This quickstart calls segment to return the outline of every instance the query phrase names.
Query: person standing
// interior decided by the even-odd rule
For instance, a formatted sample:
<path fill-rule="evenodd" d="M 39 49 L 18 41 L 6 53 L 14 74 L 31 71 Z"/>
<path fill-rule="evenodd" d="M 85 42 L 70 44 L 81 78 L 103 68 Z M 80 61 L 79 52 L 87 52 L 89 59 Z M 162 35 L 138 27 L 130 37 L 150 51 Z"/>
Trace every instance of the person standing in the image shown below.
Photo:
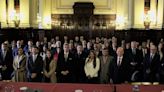
<path fill-rule="evenodd" d="M 110 66 L 109 68 L 111 62 L 115 61 L 114 60 L 114 57 L 110 56 L 109 53 L 108 48 L 104 48 L 102 51 L 102 56 L 100 56 L 100 66 L 101 64 L 100 73 L 100 83 L 102 84 L 106 84 L 110 83 L 110 73 L 109 75 L 110 71 L 109 73 Z"/>
<path fill-rule="evenodd" d="M 57 82 L 62 83 L 74 83 L 75 81 L 75 65 L 74 56 L 71 52 L 70 54 L 69 48 L 69 44 L 68 43 L 64 43 L 63 48 L 64 52 L 63 50 L 60 54 L 59 52 L 59 55 L 57 63 L 57 71 L 56 69 L 57 73 Z"/>
<path fill-rule="evenodd" d="M 46 58 L 44 62 L 43 72 L 44 76 L 44 82 L 47 82 L 50 83 L 48 82 L 55 83 L 57 82 L 57 80 L 55 72 L 57 64 L 57 60 L 56 62 L 55 59 L 54 60 L 52 53 L 51 55 L 51 50 L 47 50 L 46 53 Z"/>
<path fill-rule="evenodd" d="M 86 57 L 86 53 L 84 53 L 83 49 L 82 44 L 78 44 L 77 47 L 77 52 L 75 54 L 75 62 L 76 66 L 75 64 L 76 70 L 75 68 L 76 72 L 76 82 L 79 83 L 85 83 L 86 82 L 86 78 L 84 70 L 84 68 Z"/>
<path fill-rule="evenodd" d="M 13 65 L 12 67 L 13 61 L 12 51 L 10 51 L 8 46 L 6 45 L 8 44 L 3 43 L 1 44 L 0 57 L 0 69 L 2 77 L 2 80 L 11 80 L 11 75 L 13 71 Z"/>
<path fill-rule="evenodd" d="M 100 66 L 100 61 L 98 57 L 96 57 L 96 53 L 95 52 L 91 50 L 88 57 L 86 59 L 84 67 L 86 78 L 87 76 L 87 83 L 98 83 L 99 72 Z"/>
<path fill-rule="evenodd" d="M 121 47 L 118 47 L 116 52 L 117 54 L 117 56 L 116 56 L 114 61 L 111 62 L 109 68 L 110 66 L 110 78 L 112 83 L 117 84 L 128 82 L 130 80 L 130 76 L 129 72 L 130 68 L 130 65 L 128 60 L 130 60 L 125 56 L 124 51 L 125 50 Z"/>
<path fill-rule="evenodd" d="M 14 58 L 13 64 L 14 72 L 14 77 L 13 78 L 15 79 L 12 79 L 16 82 L 23 82 L 27 81 L 26 74 L 26 64 L 27 58 L 23 51 L 23 48 L 18 48 L 18 56 L 17 54 Z"/>
<path fill-rule="evenodd" d="M 28 78 L 30 82 L 41 82 L 42 81 L 42 77 L 43 65 L 43 60 L 41 56 L 39 54 L 39 49 L 35 46 L 33 46 L 32 49 L 32 53 L 28 58 L 27 66 L 28 72 Z"/>
<path fill-rule="evenodd" d="M 157 52 L 157 47 L 155 45 L 151 45 L 150 48 L 150 53 L 146 54 L 143 62 L 143 70 L 144 80 L 142 81 L 147 82 L 158 82 L 159 80 L 159 73 L 160 61 L 160 57 L 158 53 Z"/>

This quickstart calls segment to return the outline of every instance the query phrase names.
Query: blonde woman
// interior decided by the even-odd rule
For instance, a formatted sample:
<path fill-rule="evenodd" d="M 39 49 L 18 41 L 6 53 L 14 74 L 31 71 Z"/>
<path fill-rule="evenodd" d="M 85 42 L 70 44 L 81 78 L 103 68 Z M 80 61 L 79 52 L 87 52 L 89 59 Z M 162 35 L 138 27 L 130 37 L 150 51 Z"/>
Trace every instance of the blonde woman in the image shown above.
<path fill-rule="evenodd" d="M 91 50 L 89 54 L 88 58 L 86 58 L 85 64 L 84 68 L 87 79 L 87 83 L 98 83 L 98 74 L 100 67 L 100 61 L 98 57 L 97 58 L 95 52 Z"/>
<path fill-rule="evenodd" d="M 44 81 L 47 82 L 56 83 L 57 81 L 56 74 L 55 74 L 57 62 L 53 57 L 52 53 L 51 55 L 51 50 L 47 50 L 46 53 L 46 58 L 45 58 L 43 70 L 44 74 Z"/>
<path fill-rule="evenodd" d="M 14 59 L 13 63 L 14 73 L 13 81 L 18 82 L 23 82 L 27 81 L 26 78 L 27 80 L 26 75 L 26 61 L 27 59 L 25 54 L 24 53 L 22 48 L 18 48 L 18 55 L 15 56 Z"/>

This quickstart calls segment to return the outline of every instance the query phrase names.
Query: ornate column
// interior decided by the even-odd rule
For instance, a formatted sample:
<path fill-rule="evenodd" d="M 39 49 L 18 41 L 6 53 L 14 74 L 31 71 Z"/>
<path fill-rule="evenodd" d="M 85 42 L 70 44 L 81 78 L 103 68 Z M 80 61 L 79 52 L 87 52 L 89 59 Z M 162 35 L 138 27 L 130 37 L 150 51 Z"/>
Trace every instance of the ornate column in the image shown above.
<path fill-rule="evenodd" d="M 162 27 L 164 30 L 164 6 L 163 7 L 163 12 L 162 16 L 163 14 L 163 20 Z M 164 5 L 164 1 L 163 4 Z"/>
<path fill-rule="evenodd" d="M 41 15 L 42 21 L 42 25 L 44 29 L 51 29 L 51 10 L 52 6 L 51 8 L 52 3 L 51 5 L 51 0 L 42 0 L 42 12 L 41 10 L 42 14 L 42 17 Z"/>
<path fill-rule="evenodd" d="M 151 19 L 150 28 L 152 29 L 156 28 L 157 22 L 157 0 L 150 0 L 151 4 L 150 2 L 150 21 Z"/>
<path fill-rule="evenodd" d="M 158 0 L 157 11 L 157 22 L 156 27 L 157 29 L 161 29 L 162 27 L 163 22 L 164 10 L 164 0 Z"/>
<path fill-rule="evenodd" d="M 21 24 L 20 22 L 20 27 L 29 27 L 30 26 L 29 23 L 29 0 L 20 0 L 20 20 Z"/>
<path fill-rule="evenodd" d="M 8 1 L 8 14 L 6 13 L 7 14 L 6 16 L 6 21 L 7 21 L 8 18 L 8 27 L 15 27 L 13 20 L 14 18 L 15 11 L 14 11 L 14 0 L 7 0 Z M 7 22 L 6 22 L 7 23 Z"/>
<path fill-rule="evenodd" d="M 129 28 L 133 28 L 134 24 L 134 0 L 128 0 L 128 23 L 129 21 L 128 25 L 129 23 Z"/>
<path fill-rule="evenodd" d="M 123 6 L 125 6 L 123 4 L 124 0 L 117 0 L 117 5 L 116 3 L 117 7 L 116 5 L 117 8 L 116 13 L 116 28 L 117 30 L 121 30 L 124 29 L 124 10 Z"/>
<path fill-rule="evenodd" d="M 124 0 L 124 8 L 123 6 L 124 12 L 124 25 L 125 23 L 124 29 L 128 29 L 132 27 L 131 26 L 129 22 L 131 22 L 130 17 L 132 17 L 130 13 L 131 13 L 130 9 L 128 9 L 133 7 L 130 7 L 129 2 L 129 0 L 128 0 Z M 130 0 L 130 1 L 134 1 L 132 0 Z"/>
<path fill-rule="evenodd" d="M 38 0 L 30 0 L 30 8 L 29 6 L 30 12 L 30 18 L 29 23 L 30 21 L 30 27 L 37 28 L 38 28 L 37 20 L 38 6 Z"/>
<path fill-rule="evenodd" d="M 0 7 L 1 5 L 0 12 L 0 16 L 1 28 L 3 27 L 7 27 L 6 20 L 6 0 L 0 0 Z"/>
<path fill-rule="evenodd" d="M 135 5 L 134 6 L 134 28 L 144 28 L 142 29 L 146 28 L 144 26 L 144 0 L 134 0 Z"/>

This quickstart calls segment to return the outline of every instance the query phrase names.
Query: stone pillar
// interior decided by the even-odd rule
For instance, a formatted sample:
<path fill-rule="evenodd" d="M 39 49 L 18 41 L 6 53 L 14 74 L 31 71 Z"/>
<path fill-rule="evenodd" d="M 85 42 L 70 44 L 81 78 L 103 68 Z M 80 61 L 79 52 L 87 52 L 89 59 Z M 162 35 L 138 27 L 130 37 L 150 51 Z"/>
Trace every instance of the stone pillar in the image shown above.
<path fill-rule="evenodd" d="M 150 3 L 150 20 L 151 18 L 150 28 L 152 29 L 156 28 L 157 24 L 157 13 L 156 9 L 157 11 L 156 4 L 157 3 L 156 0 L 151 0 Z"/>
<path fill-rule="evenodd" d="M 162 27 L 163 19 L 164 14 L 163 16 L 164 12 L 164 0 L 158 0 L 158 7 L 157 11 L 158 9 L 157 13 L 158 11 L 157 16 L 157 24 L 156 28 L 159 29 L 163 28 Z"/>
<path fill-rule="evenodd" d="M 128 6 L 129 11 L 128 9 L 129 13 L 128 12 L 129 17 L 128 15 L 129 28 L 133 28 L 134 24 L 134 0 L 128 0 L 128 4 L 129 8 Z"/>
<path fill-rule="evenodd" d="M 134 24 L 133 28 L 144 28 L 142 29 L 146 28 L 144 26 L 144 0 L 134 0 L 134 16 L 131 17 L 134 17 Z"/>
<path fill-rule="evenodd" d="M 20 21 L 20 27 L 29 27 L 30 26 L 29 23 L 29 0 L 20 0 L 20 15 L 21 15 L 20 19 L 21 23 Z"/>
<path fill-rule="evenodd" d="M 42 13 L 42 17 L 41 15 L 42 21 L 42 25 L 44 29 L 51 29 L 51 0 L 42 0 L 42 6 L 43 6 L 41 10 L 43 11 L 41 11 Z"/>
<path fill-rule="evenodd" d="M 6 15 L 6 19 L 8 16 L 8 21 L 9 25 L 7 26 L 11 27 L 15 27 L 14 22 L 13 22 L 15 10 L 14 9 L 14 0 L 8 0 L 8 15 Z M 6 23 L 7 23 L 7 22 L 6 21 Z"/>
<path fill-rule="evenodd" d="M 7 27 L 6 20 L 6 0 L 0 0 L 0 7 L 1 5 L 0 12 L 0 17 L 1 27 L 4 28 L 2 27 Z"/>
<path fill-rule="evenodd" d="M 38 6 L 38 0 L 30 0 L 30 8 L 29 6 L 30 12 L 30 26 L 34 28 L 38 28 L 37 20 Z"/>

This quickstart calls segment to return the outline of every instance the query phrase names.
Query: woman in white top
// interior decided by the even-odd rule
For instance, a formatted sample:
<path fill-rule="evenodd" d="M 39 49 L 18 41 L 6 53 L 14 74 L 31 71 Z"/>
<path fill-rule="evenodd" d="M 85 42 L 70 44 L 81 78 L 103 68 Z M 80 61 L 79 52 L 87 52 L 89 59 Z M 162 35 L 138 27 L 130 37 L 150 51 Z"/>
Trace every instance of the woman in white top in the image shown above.
<path fill-rule="evenodd" d="M 18 51 L 18 55 L 14 57 L 13 65 L 14 71 L 13 81 L 18 82 L 23 82 L 27 81 L 26 74 L 26 64 L 27 58 L 25 54 L 24 53 L 22 48 L 19 48 Z"/>
<path fill-rule="evenodd" d="M 84 68 L 87 79 L 87 83 L 98 83 L 98 74 L 100 67 L 100 61 L 98 57 L 97 58 L 95 52 L 91 50 L 89 54 L 88 58 L 86 58 L 85 64 Z"/>

